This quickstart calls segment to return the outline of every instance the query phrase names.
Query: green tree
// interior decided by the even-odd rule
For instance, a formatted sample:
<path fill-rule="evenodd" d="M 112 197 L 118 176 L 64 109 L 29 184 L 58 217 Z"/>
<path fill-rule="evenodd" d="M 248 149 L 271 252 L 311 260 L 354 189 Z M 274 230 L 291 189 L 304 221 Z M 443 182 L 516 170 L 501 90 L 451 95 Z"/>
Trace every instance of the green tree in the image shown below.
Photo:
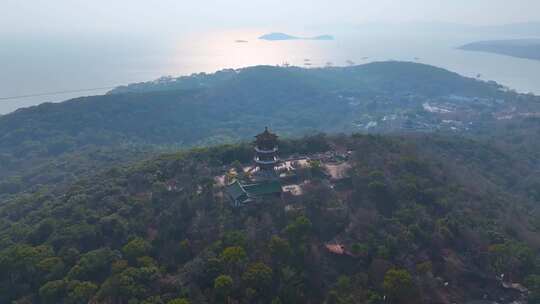
<path fill-rule="evenodd" d="M 36 265 L 43 273 L 46 280 L 50 280 L 59 279 L 63 277 L 65 269 L 65 265 L 61 258 L 57 257 L 50 257 L 42 260 Z"/>
<path fill-rule="evenodd" d="M 77 304 L 84 304 L 88 303 L 90 299 L 94 296 L 98 289 L 97 285 L 91 282 L 72 281 L 68 283 L 68 298 L 70 303 Z"/>
<path fill-rule="evenodd" d="M 160 296 L 152 296 L 147 298 L 142 301 L 141 301 L 137 303 L 144 304 L 165 304 L 165 303 L 161 298 Z M 130 304 L 129 301 L 128 304 Z"/>
<path fill-rule="evenodd" d="M 129 265 L 127 260 L 125 260 L 121 259 L 121 260 L 114 261 L 111 266 L 111 273 L 114 274 L 118 274 L 125 270 Z"/>
<path fill-rule="evenodd" d="M 274 298 L 271 302 L 271 304 L 282 304 L 282 302 L 280 298 L 278 297 Z"/>
<path fill-rule="evenodd" d="M 55 281 L 50 281 L 44 284 L 39 290 L 39 295 L 42 302 L 46 304 L 54 304 L 61 303 L 66 293 L 67 289 L 67 282 L 63 280 L 57 280 Z"/>
<path fill-rule="evenodd" d="M 187 239 L 183 239 L 180 243 L 178 247 L 177 258 L 181 263 L 183 263 L 189 260 L 192 256 L 191 245 L 190 241 Z"/>
<path fill-rule="evenodd" d="M 285 303 L 302 303 L 307 301 L 304 297 L 305 290 L 304 283 L 304 279 L 300 273 L 291 267 L 287 266 L 281 268 L 280 275 L 281 278 L 280 283 L 280 299 Z"/>
<path fill-rule="evenodd" d="M 350 277 L 343 275 L 339 277 L 337 282 L 336 285 L 336 289 L 341 292 L 344 293 L 348 292 L 351 289 L 352 285 Z"/>
<path fill-rule="evenodd" d="M 272 279 L 272 269 L 263 263 L 255 263 L 249 266 L 242 276 L 242 280 L 249 286 L 252 287 L 258 291 L 261 292 L 270 287 Z"/>
<path fill-rule="evenodd" d="M 368 184 L 368 194 L 372 201 L 374 201 L 377 208 L 379 212 L 383 214 L 388 215 L 393 211 L 394 207 L 394 202 L 390 194 L 390 189 L 384 181 L 380 181 L 376 180 L 378 181 L 373 181 Z"/>
<path fill-rule="evenodd" d="M 52 218 L 48 218 L 48 219 L 43 220 L 38 226 L 28 237 L 29 242 L 36 245 L 45 242 L 50 235 L 51 235 L 55 228 L 56 223 Z"/>
<path fill-rule="evenodd" d="M 367 244 L 359 243 L 354 243 L 351 247 L 351 252 L 356 255 L 366 255 L 369 251 L 369 247 Z"/>
<path fill-rule="evenodd" d="M 148 255 L 151 249 L 151 245 L 145 240 L 141 238 L 135 238 L 122 247 L 122 252 L 126 257 L 127 259 L 131 261 L 135 261 L 137 258 Z"/>
<path fill-rule="evenodd" d="M 157 261 L 152 258 L 152 257 L 147 256 L 144 256 L 137 258 L 137 265 L 140 267 L 157 267 L 158 265 Z"/>
<path fill-rule="evenodd" d="M 326 304 L 339 304 L 339 298 L 340 300 L 339 294 L 338 292 L 334 290 L 330 290 L 328 293 L 326 301 Z"/>
<path fill-rule="evenodd" d="M 120 299 L 126 302 L 131 299 L 142 299 L 149 296 L 152 290 L 152 287 L 160 277 L 159 270 L 155 267 L 143 267 L 139 268 L 129 267 L 120 273 L 121 274 L 111 276 L 102 284 L 100 290 L 98 291 L 97 298 L 102 301 L 105 302 L 115 299 Z"/>
<path fill-rule="evenodd" d="M 287 260 L 291 253 L 291 249 L 288 241 L 279 237 L 280 236 L 272 236 L 268 246 L 271 254 L 274 260 L 278 262 L 282 262 Z"/>
<path fill-rule="evenodd" d="M 176 298 L 178 299 L 174 299 L 167 302 L 167 304 L 190 304 L 190 301 L 188 299 L 184 298 Z"/>
<path fill-rule="evenodd" d="M 245 251 L 242 247 L 234 246 L 232 247 L 228 247 L 224 249 L 220 256 L 221 259 L 225 264 L 228 267 L 229 271 L 233 271 L 237 267 L 243 263 L 247 258 L 246 252 Z"/>
<path fill-rule="evenodd" d="M 230 276 L 226 275 L 219 275 L 214 281 L 214 290 L 216 294 L 216 295 L 219 299 L 224 300 L 228 298 L 231 294 L 233 290 L 233 280 Z"/>
<path fill-rule="evenodd" d="M 119 253 L 108 248 L 101 248 L 96 250 L 90 251 L 83 255 L 77 264 L 68 272 L 68 278 L 74 280 L 78 280 L 99 281 L 108 277 L 110 273 L 111 264 L 119 258 Z"/>
<path fill-rule="evenodd" d="M 210 259 L 206 260 L 203 277 L 203 280 L 209 284 L 213 283 L 213 281 L 219 274 L 223 272 L 223 267 L 222 262 L 220 259 L 216 258 L 208 258 Z"/>
<path fill-rule="evenodd" d="M 367 293 L 367 304 L 376 304 L 383 303 L 383 297 L 377 293 L 372 290 L 368 290 Z"/>
<path fill-rule="evenodd" d="M 503 273 L 509 276 L 520 276 L 527 273 L 531 269 L 534 267 L 534 253 L 525 243 L 508 241 L 500 244 L 491 245 L 488 249 L 490 256 L 490 260 L 493 270 L 499 274 Z"/>
<path fill-rule="evenodd" d="M 70 265 L 71 266 L 75 264 L 78 260 L 80 256 L 80 252 L 76 248 L 68 247 L 63 247 L 59 252 L 58 254 L 62 259 L 66 265 Z"/>
<path fill-rule="evenodd" d="M 241 247 L 245 248 L 247 243 L 246 237 L 244 233 L 240 231 L 229 231 L 224 234 L 222 242 L 223 242 L 223 246 L 228 247 L 232 247 L 234 246 Z"/>
<path fill-rule="evenodd" d="M 309 167 L 311 171 L 313 177 L 319 178 L 323 177 L 325 173 L 321 161 L 317 160 L 313 160 L 309 161 Z"/>
<path fill-rule="evenodd" d="M 307 217 L 303 216 L 299 216 L 291 223 L 286 226 L 285 232 L 289 237 L 292 241 L 299 243 L 303 242 L 307 237 L 311 231 L 312 227 L 312 223 Z"/>
<path fill-rule="evenodd" d="M 383 284 L 383 288 L 387 296 L 393 301 L 400 302 L 409 300 L 414 293 L 414 286 L 413 282 L 412 277 L 408 271 L 404 269 L 390 269 L 385 273 Z"/>
<path fill-rule="evenodd" d="M 8 303 L 18 298 L 26 295 L 32 290 L 37 290 L 43 283 L 43 277 L 38 266 L 41 261 L 53 256 L 53 251 L 51 247 L 45 246 L 38 246 L 34 247 L 26 245 L 18 244 L 0 252 L 0 278 L 2 283 L 0 288 L 9 292 L 4 293 L 0 293 L 0 300 Z"/>
<path fill-rule="evenodd" d="M 419 263 L 416 265 L 416 269 L 418 273 L 424 275 L 432 272 L 432 267 L 433 269 L 432 262 L 430 261 L 424 261 L 426 262 Z"/>
<path fill-rule="evenodd" d="M 528 303 L 533 304 L 540 304 L 540 275 L 531 275 L 527 277 L 526 276 L 525 283 L 526 286 L 529 290 Z"/>
<path fill-rule="evenodd" d="M 244 298 L 248 303 L 252 303 L 256 302 L 256 299 L 258 295 L 256 290 L 250 287 L 249 287 L 244 290 Z"/>

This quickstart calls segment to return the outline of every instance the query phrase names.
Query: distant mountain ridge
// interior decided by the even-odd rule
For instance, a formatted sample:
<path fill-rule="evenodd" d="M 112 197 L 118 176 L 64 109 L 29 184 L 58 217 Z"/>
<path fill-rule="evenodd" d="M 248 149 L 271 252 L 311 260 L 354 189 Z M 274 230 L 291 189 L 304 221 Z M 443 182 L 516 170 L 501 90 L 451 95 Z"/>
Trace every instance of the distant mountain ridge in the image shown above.
<path fill-rule="evenodd" d="M 540 60 L 540 39 L 515 39 L 513 40 L 497 40 L 473 42 L 460 47 L 460 49 L 470 51 L 476 51 L 492 53 L 527 59 Z"/>
<path fill-rule="evenodd" d="M 136 93 L 160 91 L 205 89 L 223 86 L 227 86 L 229 81 L 241 79 L 248 82 L 251 80 L 257 82 L 261 76 L 268 80 L 272 76 L 278 76 L 285 77 L 285 79 L 278 78 L 272 80 L 273 84 L 293 80 L 289 77 L 305 79 L 298 84 L 308 82 L 325 89 L 344 86 L 364 90 L 378 90 L 390 82 L 403 81 L 402 85 L 406 87 L 418 82 L 428 81 L 432 76 L 433 85 L 444 91 L 429 93 L 425 91 L 430 86 L 417 87 L 424 94 L 447 94 L 452 91 L 457 92 L 461 90 L 467 91 L 473 87 L 477 89 L 489 88 L 497 90 L 498 86 L 481 81 L 464 77 L 441 68 L 412 62 L 387 61 L 370 63 L 351 67 L 341 67 L 308 69 L 297 67 L 256 66 L 239 69 L 226 69 L 213 73 L 198 73 L 187 76 L 173 77 L 163 77 L 153 81 L 135 83 L 124 86 L 119 86 L 106 94 Z M 458 82 L 466 85 L 461 88 L 452 83 L 449 87 L 444 87 L 444 81 Z M 474 95 L 476 92 L 467 92 L 468 95 Z M 416 77 L 404 78 L 412 75 Z"/>

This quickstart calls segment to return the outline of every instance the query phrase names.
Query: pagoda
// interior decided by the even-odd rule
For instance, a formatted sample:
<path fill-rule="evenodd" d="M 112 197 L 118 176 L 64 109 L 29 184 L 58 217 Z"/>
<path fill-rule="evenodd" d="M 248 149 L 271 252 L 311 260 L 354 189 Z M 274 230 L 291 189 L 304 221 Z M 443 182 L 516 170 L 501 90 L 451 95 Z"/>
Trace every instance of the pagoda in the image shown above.
<path fill-rule="evenodd" d="M 278 149 L 277 141 L 278 137 L 276 134 L 270 132 L 266 126 L 265 131 L 255 136 L 256 139 L 254 148 L 255 154 L 254 161 L 258 170 L 256 176 L 260 178 L 277 178 L 275 167 L 279 164 Z"/>
<path fill-rule="evenodd" d="M 263 198 L 271 196 L 280 197 L 282 192 L 282 186 L 277 173 L 275 169 L 278 165 L 280 161 L 278 155 L 278 147 L 277 142 L 278 136 L 272 133 L 266 127 L 263 133 L 255 136 L 254 151 L 254 161 L 255 165 L 253 169 L 251 177 L 243 180 L 236 180 L 227 186 L 227 192 L 232 201 L 233 207 L 240 207 L 254 202 L 263 201 Z"/>

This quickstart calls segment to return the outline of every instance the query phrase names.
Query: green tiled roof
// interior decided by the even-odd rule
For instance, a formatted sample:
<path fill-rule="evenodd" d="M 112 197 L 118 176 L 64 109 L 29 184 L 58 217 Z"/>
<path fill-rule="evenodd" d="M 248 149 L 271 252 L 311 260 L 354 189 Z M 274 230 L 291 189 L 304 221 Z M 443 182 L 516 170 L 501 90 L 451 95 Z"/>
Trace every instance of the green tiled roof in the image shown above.
<path fill-rule="evenodd" d="M 245 190 L 243 188 L 241 184 L 237 181 L 235 181 L 235 182 L 227 187 L 227 191 L 230 196 L 234 199 L 236 200 L 244 198 L 245 199 L 247 199 L 247 194 Z"/>
<path fill-rule="evenodd" d="M 281 183 L 277 180 L 273 180 L 271 181 L 261 182 L 256 184 L 244 185 L 244 188 L 246 192 L 247 192 L 249 196 L 259 196 L 271 194 L 278 193 L 282 192 Z"/>
<path fill-rule="evenodd" d="M 239 204 L 247 202 L 250 198 L 254 198 L 274 194 L 281 193 L 282 191 L 281 183 L 277 180 L 273 180 L 269 181 L 265 181 L 251 184 L 243 184 L 238 181 L 236 181 L 228 186 L 226 190 L 229 195 L 234 201 L 236 206 Z"/>

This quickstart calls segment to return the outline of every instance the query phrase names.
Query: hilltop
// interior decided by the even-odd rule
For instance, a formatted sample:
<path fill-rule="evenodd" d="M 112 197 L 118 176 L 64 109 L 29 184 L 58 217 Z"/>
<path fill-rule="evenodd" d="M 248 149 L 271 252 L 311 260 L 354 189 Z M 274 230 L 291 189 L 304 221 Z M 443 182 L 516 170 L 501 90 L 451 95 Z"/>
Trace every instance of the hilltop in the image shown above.
<path fill-rule="evenodd" d="M 301 196 L 268 199 L 236 211 L 215 179 L 228 168 L 250 163 L 253 148 L 246 144 L 213 147 L 165 155 L 128 166 L 114 166 L 102 173 L 74 182 L 64 191 L 43 191 L 9 200 L 0 207 L 0 301 L 8 303 L 15 300 L 36 303 L 70 303 L 74 301 L 104 303 L 170 303 L 173 299 L 201 303 L 222 303 L 225 298 L 242 303 L 304 303 L 309 302 L 344 303 L 383 303 L 383 296 L 397 303 L 463 303 L 480 299 L 508 303 L 526 297 L 525 285 L 536 298 L 539 293 L 537 254 L 540 247 L 537 201 L 526 189 L 512 187 L 512 182 L 536 169 L 526 167 L 526 155 L 517 155 L 493 145 L 455 137 L 425 136 L 391 137 L 387 136 L 356 135 L 333 137 L 318 136 L 292 141 L 280 141 L 282 156 L 341 150 L 350 152 L 348 178 L 338 185 L 329 184 L 319 177 L 321 168 L 314 163 L 302 173 L 306 179 Z"/>

